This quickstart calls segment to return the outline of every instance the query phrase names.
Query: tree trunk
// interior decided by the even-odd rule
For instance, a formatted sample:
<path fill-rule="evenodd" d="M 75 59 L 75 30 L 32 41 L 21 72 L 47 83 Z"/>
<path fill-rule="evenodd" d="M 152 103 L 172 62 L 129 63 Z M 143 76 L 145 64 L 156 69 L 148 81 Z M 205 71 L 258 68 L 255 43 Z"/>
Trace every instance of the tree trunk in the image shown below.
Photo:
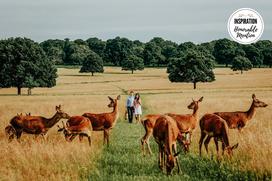
<path fill-rule="evenodd" d="M 271 68 L 272 66 L 272 65 L 270 63 L 269 68 Z"/>
<path fill-rule="evenodd" d="M 196 82 L 193 82 L 194 88 L 195 90 L 196 88 Z"/>
<path fill-rule="evenodd" d="M 243 74 L 243 70 L 241 70 L 241 74 Z"/>
<path fill-rule="evenodd" d="M 20 95 L 21 95 L 21 87 L 17 87 L 17 94 Z"/>
<path fill-rule="evenodd" d="M 32 90 L 31 92 L 32 88 L 28 88 L 28 95 L 31 95 L 32 94 Z"/>
<path fill-rule="evenodd" d="M 226 63 L 226 67 L 228 67 L 228 63 Z"/>
<path fill-rule="evenodd" d="M 132 68 L 132 73 L 133 75 L 134 71 Z"/>
<path fill-rule="evenodd" d="M 93 77 L 94 73 L 94 72 L 91 72 Z"/>

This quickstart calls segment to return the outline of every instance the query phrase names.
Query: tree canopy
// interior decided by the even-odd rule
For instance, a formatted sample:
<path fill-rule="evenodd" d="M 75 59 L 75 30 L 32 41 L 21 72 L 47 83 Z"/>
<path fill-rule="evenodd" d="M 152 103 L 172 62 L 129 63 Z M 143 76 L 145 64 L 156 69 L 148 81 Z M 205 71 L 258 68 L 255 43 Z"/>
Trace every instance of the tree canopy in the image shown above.
<path fill-rule="evenodd" d="M 143 70 L 144 68 L 144 64 L 143 59 L 134 55 L 131 55 L 127 57 L 123 62 L 122 66 L 122 70 L 130 70 L 133 75 L 134 71 L 139 70 Z"/>
<path fill-rule="evenodd" d="M 90 51 L 88 55 L 85 58 L 83 62 L 83 64 L 80 70 L 81 73 L 86 72 L 90 72 L 92 73 L 92 77 L 96 72 L 98 73 L 102 73 L 104 72 L 103 65 L 103 61 L 101 57 L 99 55 L 92 51 Z"/>
<path fill-rule="evenodd" d="M 167 71 L 169 74 L 169 80 L 172 82 L 192 82 L 194 86 L 194 89 L 196 89 L 196 83 L 199 82 L 210 82 L 215 80 L 215 77 L 213 72 L 214 64 L 213 66 L 213 61 L 210 56 L 205 56 L 200 52 L 196 50 L 192 49 L 188 49 L 184 54 L 183 56 L 179 58 L 172 58 L 168 66 Z"/>
<path fill-rule="evenodd" d="M 10 39 L 0 41 L 0 87 L 17 87 L 17 92 L 19 96 L 21 93 L 21 88 L 47 87 L 52 87 L 56 85 L 57 70 L 55 67 L 53 62 L 48 59 L 45 53 L 38 43 L 26 38 L 8 38 Z"/>
<path fill-rule="evenodd" d="M 244 57 L 239 55 L 240 56 L 235 57 L 233 61 L 231 69 L 234 71 L 240 71 L 242 75 L 243 71 L 245 71 L 250 70 L 252 67 L 253 66 L 248 58 Z"/>

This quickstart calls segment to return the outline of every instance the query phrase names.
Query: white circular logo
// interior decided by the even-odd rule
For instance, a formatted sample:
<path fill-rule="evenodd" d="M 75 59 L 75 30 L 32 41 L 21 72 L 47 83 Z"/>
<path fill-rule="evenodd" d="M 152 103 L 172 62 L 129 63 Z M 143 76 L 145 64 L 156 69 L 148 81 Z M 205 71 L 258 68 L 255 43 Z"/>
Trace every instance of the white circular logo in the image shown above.
<path fill-rule="evenodd" d="M 264 28 L 264 23 L 262 18 L 260 14 L 256 11 L 252 9 L 248 8 L 242 8 L 237 10 L 229 17 L 228 24 L 228 31 L 232 39 L 237 42 L 243 44 L 250 44 L 256 42 L 261 36 L 263 32 Z"/>

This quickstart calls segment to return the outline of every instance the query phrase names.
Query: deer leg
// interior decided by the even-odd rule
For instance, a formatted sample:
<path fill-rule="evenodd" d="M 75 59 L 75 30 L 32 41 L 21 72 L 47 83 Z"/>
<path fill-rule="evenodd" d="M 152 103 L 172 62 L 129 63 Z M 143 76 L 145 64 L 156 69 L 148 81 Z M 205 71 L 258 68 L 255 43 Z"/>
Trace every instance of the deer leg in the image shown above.
<path fill-rule="evenodd" d="M 206 136 L 206 133 L 201 131 L 201 136 L 199 142 L 199 154 L 201 157 L 202 151 L 201 152 L 203 141 Z"/>
<path fill-rule="evenodd" d="M 225 147 L 224 141 L 222 141 L 222 157 L 224 155 Z"/>
<path fill-rule="evenodd" d="M 178 159 L 178 156 L 175 156 L 176 161 L 178 169 L 178 173 L 180 173 L 180 167 Z M 177 147 L 175 143 L 173 146 L 174 154 L 177 154 Z"/>
<path fill-rule="evenodd" d="M 16 133 L 16 137 L 18 142 L 20 142 L 20 139 L 22 134 L 22 130 L 17 130 Z"/>
<path fill-rule="evenodd" d="M 107 142 L 107 146 L 109 146 L 109 130 L 107 129 L 108 130 L 104 130 L 104 143 Z"/>
<path fill-rule="evenodd" d="M 91 146 L 91 136 L 89 134 L 88 137 L 89 146 Z"/>
<path fill-rule="evenodd" d="M 158 162 L 159 168 L 161 170 L 163 170 L 162 161 L 163 161 L 162 158 L 162 149 L 160 145 L 159 146 Z"/>
<path fill-rule="evenodd" d="M 79 141 L 82 142 L 84 135 L 79 134 Z"/>
<path fill-rule="evenodd" d="M 212 136 L 208 136 L 205 140 L 204 143 L 207 154 L 208 154 L 208 145 L 210 141 L 211 137 Z"/>
<path fill-rule="evenodd" d="M 219 156 L 219 149 L 218 144 L 218 140 L 215 136 L 214 138 L 214 142 L 216 147 L 217 157 Z"/>

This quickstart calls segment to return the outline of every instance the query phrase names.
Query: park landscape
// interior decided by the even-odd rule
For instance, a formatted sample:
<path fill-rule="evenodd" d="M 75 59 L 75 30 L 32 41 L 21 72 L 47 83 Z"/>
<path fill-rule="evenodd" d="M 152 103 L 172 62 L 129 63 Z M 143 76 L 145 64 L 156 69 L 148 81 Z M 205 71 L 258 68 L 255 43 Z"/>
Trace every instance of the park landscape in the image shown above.
<path fill-rule="evenodd" d="M 32 90 L 32 96 L 27 96 L 27 89 L 22 89 L 22 96 L 16 96 L 16 88 L 4 88 L 0 89 L 1 102 L 0 107 L 0 121 L 1 163 L 0 174 L 1 180 L 127 180 L 196 180 L 200 179 L 215 180 L 236 180 L 240 179 L 257 180 L 270 180 L 272 167 L 271 152 L 271 134 L 272 126 L 271 121 L 272 85 L 271 68 L 255 68 L 242 74 L 234 72 L 227 68 L 214 68 L 216 80 L 208 83 L 198 83 L 197 89 L 192 89 L 191 83 L 171 83 L 166 72 L 166 68 L 146 68 L 142 71 L 131 74 L 125 71 L 121 71 L 121 67 L 104 67 L 104 74 L 79 73 L 79 68 L 66 66 L 57 68 L 57 75 L 56 86 L 52 88 L 36 88 Z M 222 111 L 245 111 L 249 109 L 252 101 L 251 94 L 255 94 L 257 98 L 266 103 L 269 107 L 257 109 L 255 117 L 247 123 L 242 132 L 232 129 L 228 129 L 230 144 L 239 143 L 239 147 L 235 150 L 232 159 L 224 158 L 218 162 L 216 158 L 215 148 L 213 141 L 209 146 L 209 155 L 204 152 L 203 157 L 199 157 L 198 146 L 200 131 L 198 124 L 193 133 L 190 154 L 180 154 L 178 159 L 181 166 L 181 174 L 174 169 L 173 175 L 169 176 L 159 170 L 157 163 L 157 155 L 158 149 L 153 137 L 150 144 L 154 154 L 143 156 L 141 152 L 140 140 L 144 133 L 142 124 L 129 124 L 124 118 L 126 97 L 129 90 L 141 93 L 142 98 L 144 115 L 153 113 L 160 114 L 171 112 L 182 114 L 191 112 L 187 107 L 193 98 L 198 99 L 202 96 L 204 97 L 199 107 L 199 118 L 206 113 Z M 82 144 L 76 139 L 71 143 L 65 141 L 63 134 L 57 132 L 57 125 L 50 129 L 45 140 L 40 137 L 35 138 L 31 135 L 23 134 L 20 143 L 14 140 L 10 144 L 3 130 L 9 123 L 10 119 L 18 113 L 28 113 L 50 117 L 55 113 L 55 106 L 61 104 L 63 110 L 71 115 L 81 115 L 85 112 L 95 112 L 99 113 L 112 111 L 107 106 L 109 102 L 107 96 L 115 97 L 121 94 L 121 100 L 118 107 L 120 115 L 116 125 L 111 131 L 109 147 L 103 146 L 103 133 L 94 131 L 92 135 L 92 144 L 90 148 L 85 138 Z"/>

